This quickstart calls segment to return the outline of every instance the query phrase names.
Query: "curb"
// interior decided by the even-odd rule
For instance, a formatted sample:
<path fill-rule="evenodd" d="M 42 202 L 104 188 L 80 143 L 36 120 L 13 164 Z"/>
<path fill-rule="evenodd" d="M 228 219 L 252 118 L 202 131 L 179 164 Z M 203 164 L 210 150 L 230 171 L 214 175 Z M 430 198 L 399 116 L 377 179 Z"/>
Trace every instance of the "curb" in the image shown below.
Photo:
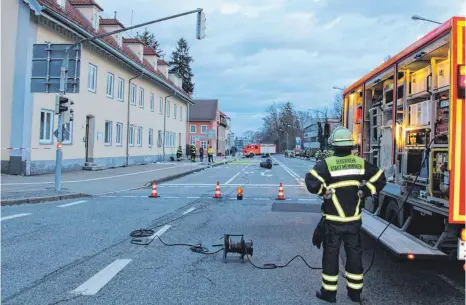
<path fill-rule="evenodd" d="M 228 161 L 224 163 L 218 163 L 206 166 L 207 167 L 200 168 L 177 174 L 169 176 L 156 180 L 157 183 L 161 183 L 166 182 L 179 178 L 186 176 L 190 174 L 202 171 L 206 169 L 223 165 L 224 165 L 229 163 L 233 161 Z M 143 187 L 148 188 L 146 187 L 151 187 L 154 180 L 147 182 Z"/>
<path fill-rule="evenodd" d="M 16 199 L 0 200 L 1 206 L 17 205 L 22 204 L 32 204 L 51 201 L 55 201 L 71 199 L 87 197 L 91 197 L 93 196 L 88 194 L 82 193 L 71 193 L 73 194 L 59 195 L 48 196 L 38 197 L 24 198 Z"/>

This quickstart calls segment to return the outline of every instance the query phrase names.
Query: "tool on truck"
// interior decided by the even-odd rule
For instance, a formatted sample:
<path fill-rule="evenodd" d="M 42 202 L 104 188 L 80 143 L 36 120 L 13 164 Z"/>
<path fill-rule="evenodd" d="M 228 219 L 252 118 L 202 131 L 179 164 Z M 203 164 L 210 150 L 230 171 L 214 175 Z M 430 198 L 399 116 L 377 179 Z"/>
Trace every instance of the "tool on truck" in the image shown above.
<path fill-rule="evenodd" d="M 465 103 L 466 75 L 464 38 L 466 21 L 464 17 L 453 17 L 397 54 L 344 90 L 343 125 L 351 130 L 357 142 L 354 152 L 376 165 L 383 168 L 388 182 L 377 198 L 366 200 L 363 215 L 363 230 L 377 238 L 390 221 L 392 223 L 380 238 L 380 242 L 400 257 L 408 259 L 432 258 L 466 259 L 465 223 L 466 140 Z"/>

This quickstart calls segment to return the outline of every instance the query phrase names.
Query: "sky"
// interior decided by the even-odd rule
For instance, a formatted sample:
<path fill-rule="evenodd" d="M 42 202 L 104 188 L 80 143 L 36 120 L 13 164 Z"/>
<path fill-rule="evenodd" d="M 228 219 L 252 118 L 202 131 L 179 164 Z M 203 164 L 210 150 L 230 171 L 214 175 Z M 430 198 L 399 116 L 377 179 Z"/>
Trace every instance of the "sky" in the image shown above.
<path fill-rule="evenodd" d="M 211 0 L 172 0 L 168 1 L 152 0 L 96 0 L 104 9 L 103 15 L 111 18 L 116 10 L 118 19 L 126 26 L 143 22 L 200 8 L 206 13 L 206 39 L 196 40 L 196 13 L 149 26 L 148 30 L 154 33 L 166 55 L 165 60 L 169 59 L 178 39 L 184 36 L 190 47 L 190 54 L 196 59 L 192 64 L 195 86 L 193 98 L 198 99 L 218 99 L 221 110 L 231 117 L 232 130 L 238 137 L 246 130 L 255 130 L 261 127 L 266 108 L 273 103 L 292 102 L 297 110 L 318 109 L 332 105 L 334 96 L 341 93 L 331 87 L 347 87 L 383 62 L 387 55 L 393 56 L 436 27 L 434 23 L 412 20 L 411 15 L 419 15 L 428 19 L 444 22 L 452 16 L 466 16 L 466 0 L 394 0 L 390 1 L 360 0 Z M 133 30 L 132 35 L 142 30 Z"/>

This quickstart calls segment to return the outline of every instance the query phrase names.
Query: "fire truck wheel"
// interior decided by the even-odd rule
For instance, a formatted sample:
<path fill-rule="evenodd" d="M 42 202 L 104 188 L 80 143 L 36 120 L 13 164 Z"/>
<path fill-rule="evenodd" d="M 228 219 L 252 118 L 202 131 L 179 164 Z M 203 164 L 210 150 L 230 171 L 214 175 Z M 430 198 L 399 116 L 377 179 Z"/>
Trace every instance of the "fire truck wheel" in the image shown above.
<path fill-rule="evenodd" d="M 399 207 L 396 201 L 392 199 L 388 203 L 385 209 L 384 218 L 385 220 L 390 221 L 391 219 L 391 223 L 400 228 L 401 228 L 403 221 L 403 210 L 398 213 Z"/>

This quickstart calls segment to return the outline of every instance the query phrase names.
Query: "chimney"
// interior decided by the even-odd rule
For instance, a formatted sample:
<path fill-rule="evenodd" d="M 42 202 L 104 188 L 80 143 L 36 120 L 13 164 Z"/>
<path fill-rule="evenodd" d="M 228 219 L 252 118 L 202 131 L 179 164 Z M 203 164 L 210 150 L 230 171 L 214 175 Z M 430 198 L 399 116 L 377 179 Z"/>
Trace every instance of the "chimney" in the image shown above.
<path fill-rule="evenodd" d="M 177 87 L 182 88 L 182 80 L 179 74 L 175 72 L 169 72 L 169 80 L 171 80 Z"/>
<path fill-rule="evenodd" d="M 103 8 L 97 4 L 94 0 L 69 0 L 70 4 L 74 7 L 89 21 L 96 32 L 100 31 L 99 30 L 99 24 L 100 14 L 103 10 Z"/>
<path fill-rule="evenodd" d="M 115 31 L 117 30 L 124 29 L 124 27 L 122 23 L 117 19 L 116 20 L 116 15 L 115 13 L 115 18 L 111 19 L 100 19 L 100 21 L 99 25 L 102 30 L 108 33 L 109 32 Z M 120 47 L 122 47 L 122 43 L 123 33 L 122 32 L 115 34 L 111 35 L 111 37 L 113 37 Z"/>
<path fill-rule="evenodd" d="M 123 43 L 137 56 L 140 61 L 143 61 L 144 46 L 141 40 L 137 38 L 123 38 Z"/>
<path fill-rule="evenodd" d="M 159 59 L 157 63 L 159 71 L 168 79 L 169 78 L 168 73 L 168 63 L 161 59 Z"/>
<path fill-rule="evenodd" d="M 160 57 L 158 54 L 152 47 L 148 46 L 144 46 L 143 54 L 145 59 L 147 59 L 147 60 L 153 68 L 157 71 L 157 63 Z"/>

